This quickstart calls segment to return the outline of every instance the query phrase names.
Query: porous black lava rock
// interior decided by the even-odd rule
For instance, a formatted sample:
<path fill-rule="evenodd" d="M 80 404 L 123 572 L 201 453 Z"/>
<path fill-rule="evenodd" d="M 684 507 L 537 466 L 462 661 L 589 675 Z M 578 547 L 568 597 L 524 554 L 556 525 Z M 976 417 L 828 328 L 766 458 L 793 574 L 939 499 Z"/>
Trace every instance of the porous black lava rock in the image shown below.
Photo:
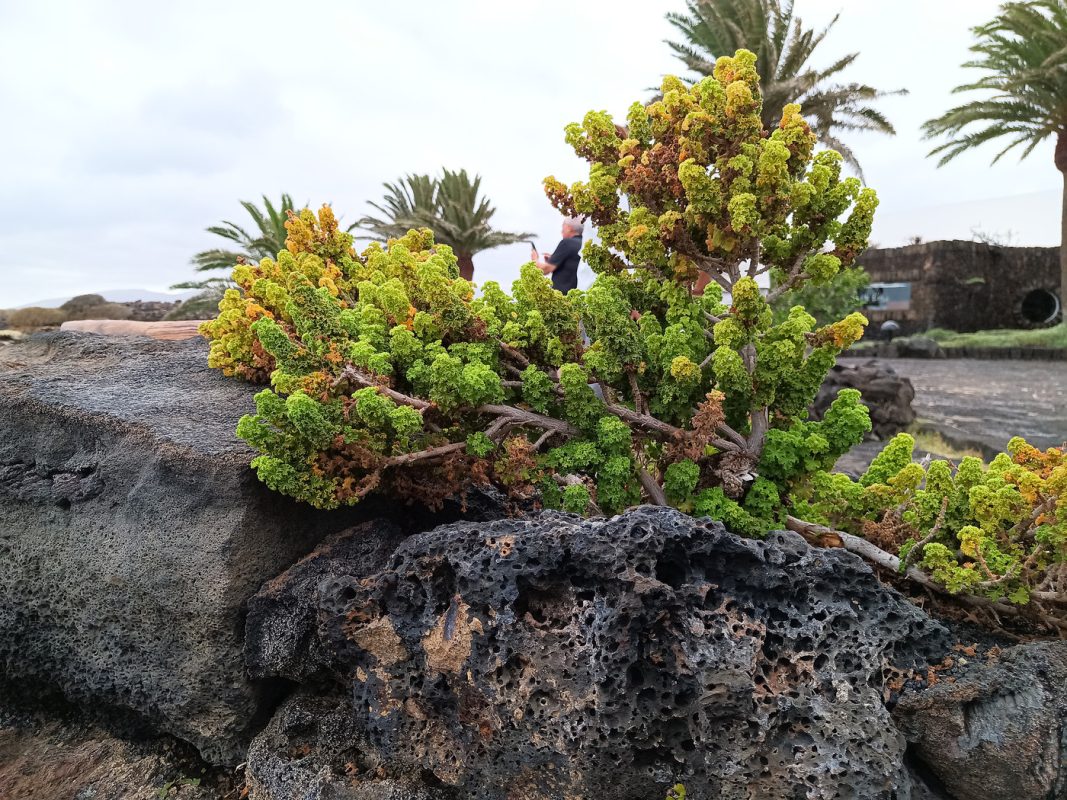
<path fill-rule="evenodd" d="M 998 660 L 988 664 L 976 663 L 951 682 L 942 681 L 920 693 L 905 693 L 893 713 L 894 720 L 914 746 L 914 752 L 940 780 L 951 796 L 957 800 L 1047 800 L 1067 797 L 1067 641 L 1017 645 L 1004 651 Z"/>
<path fill-rule="evenodd" d="M 318 696 L 301 691 L 286 701 L 250 747 L 246 771 L 249 800 L 274 800 L 296 798 L 303 800 L 463 800 L 455 792 L 435 781 L 420 768 L 403 769 L 394 764 L 386 766 L 374 757 L 374 752 L 365 746 L 354 718 L 348 698 L 337 694 Z"/>
<path fill-rule="evenodd" d="M 835 365 L 828 374 L 810 408 L 812 418 L 821 420 L 842 388 L 852 388 L 860 390 L 862 401 L 869 409 L 872 425 L 872 434 L 879 439 L 886 439 L 904 430 L 917 419 L 912 405 L 915 395 L 913 385 L 908 378 L 899 376 L 891 367 L 873 360 L 855 367 Z"/>
<path fill-rule="evenodd" d="M 948 632 L 875 578 L 863 561 L 841 550 L 815 550 L 793 533 L 775 533 L 764 541 L 744 540 L 709 520 L 696 520 L 672 509 L 642 507 L 612 519 L 586 520 L 555 512 L 528 519 L 444 526 L 404 540 L 384 568 L 368 575 L 366 558 L 335 558 L 344 548 L 336 544 L 273 582 L 250 606 L 282 615 L 280 620 L 255 624 L 270 637 L 296 643 L 301 626 L 316 644 L 278 647 L 255 641 L 250 624 L 248 650 L 257 669 L 287 676 L 333 673 L 353 746 L 343 757 L 335 733 L 287 739 L 294 726 L 276 719 L 253 747 L 248 772 L 264 799 L 303 795 L 268 792 L 272 779 L 262 771 L 314 767 L 338 786 L 360 786 L 359 777 L 345 781 L 341 758 L 358 758 L 384 778 L 423 770 L 424 786 L 446 796 L 493 799 L 589 797 L 656 798 L 680 780 L 693 797 L 909 798 L 912 780 L 904 763 L 905 742 L 886 711 L 886 676 L 939 660 L 951 644 Z M 278 713 L 298 713 L 302 699 Z M 317 748 L 316 736 L 335 743 Z"/>
<path fill-rule="evenodd" d="M 238 416 L 252 410 L 255 388 L 206 368 L 206 341 L 171 342 L 57 332 L 6 347 L 0 359 L 0 680 L 26 693 L 54 690 L 97 711 L 114 710 L 192 742 L 213 763 L 235 763 L 242 760 L 248 741 L 276 702 L 272 687 L 248 680 L 242 660 L 245 602 L 257 589 L 315 546 L 326 533 L 352 525 L 359 516 L 314 513 L 267 490 L 247 467 L 253 453 L 233 435 Z"/>
<path fill-rule="evenodd" d="M 375 520 L 334 535 L 276 579 L 269 582 L 249 601 L 245 630 L 245 657 L 248 674 L 257 679 L 280 677 L 299 683 L 317 679 L 330 662 L 332 654 L 316 634 L 319 585 L 341 572 L 356 580 L 384 569 L 406 533 L 397 525 L 387 520 Z"/>

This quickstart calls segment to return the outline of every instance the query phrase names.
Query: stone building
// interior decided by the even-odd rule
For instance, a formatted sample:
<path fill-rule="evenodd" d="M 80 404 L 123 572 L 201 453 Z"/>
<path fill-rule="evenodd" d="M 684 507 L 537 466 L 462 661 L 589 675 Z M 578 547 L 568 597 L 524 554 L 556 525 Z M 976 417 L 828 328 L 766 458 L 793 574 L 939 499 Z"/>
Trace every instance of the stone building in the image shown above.
<path fill-rule="evenodd" d="M 913 333 L 935 327 L 964 332 L 997 328 L 1033 328 L 1050 326 L 1063 318 L 1059 298 L 1059 248 L 1021 247 L 1001 247 L 978 242 L 957 240 L 931 242 L 892 248 L 868 250 L 858 261 L 870 276 L 871 284 L 864 312 L 871 322 L 870 330 L 873 334 L 885 320 L 893 320 L 900 324 L 903 333 Z"/>

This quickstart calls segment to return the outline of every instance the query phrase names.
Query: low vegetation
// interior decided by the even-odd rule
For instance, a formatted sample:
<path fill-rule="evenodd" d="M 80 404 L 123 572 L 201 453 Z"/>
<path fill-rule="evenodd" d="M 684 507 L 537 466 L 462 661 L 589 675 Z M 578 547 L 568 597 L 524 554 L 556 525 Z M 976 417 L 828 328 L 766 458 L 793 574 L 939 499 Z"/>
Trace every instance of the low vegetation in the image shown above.
<path fill-rule="evenodd" d="M 56 327 L 69 320 L 100 319 L 121 320 L 130 318 L 132 312 L 128 306 L 106 301 L 100 294 L 77 295 L 57 308 L 30 307 L 0 312 L 0 316 L 5 319 L 4 325 L 26 331 L 44 328 Z"/>
<path fill-rule="evenodd" d="M 33 307 L 27 307 L 6 312 L 7 324 L 13 328 L 21 330 L 29 330 L 48 327 L 54 327 L 62 324 L 67 318 L 66 313 L 60 309 Z"/>
<path fill-rule="evenodd" d="M 909 432 L 914 440 L 914 444 L 917 450 L 935 455 L 942 458 L 954 461 L 969 457 L 981 459 L 983 455 L 980 450 L 970 447 L 958 447 L 950 443 L 938 431 L 924 430 L 917 427 Z"/>
<path fill-rule="evenodd" d="M 251 464 L 268 487 L 323 509 L 350 505 L 373 492 L 434 505 L 474 484 L 492 483 L 516 499 L 583 514 L 612 514 L 644 501 L 726 521 L 733 531 L 754 537 L 787 526 L 814 542 L 842 546 L 933 591 L 958 594 L 999 616 L 1025 608 L 1040 625 L 1064 627 L 1062 579 L 1067 552 L 1067 460 L 1058 449 L 1040 453 L 1019 440 L 988 466 L 975 459 L 914 465 L 912 437 L 898 436 L 858 482 L 829 470 L 871 427 L 857 391 L 843 390 L 821 422 L 806 419 L 807 408 L 838 354 L 861 336 L 866 320 L 857 313 L 821 326 L 799 305 L 776 319 L 770 304 L 789 290 L 832 282 L 866 247 L 877 196 L 843 174 L 838 153 L 814 151 L 815 137 L 796 106 L 787 104 L 775 129 L 765 131 L 754 55 L 740 50 L 694 87 L 665 78 L 660 102 L 632 105 L 624 127 L 599 111 L 566 128 L 566 140 L 589 165 L 589 179 L 568 185 L 547 177 L 546 194 L 560 212 L 593 220 L 601 241 L 586 243 L 582 256 L 598 275 L 589 290 L 558 293 L 533 264 L 526 265 L 508 293 L 490 281 L 476 298 L 473 285 L 460 277 L 456 254 L 424 228 L 357 252 L 328 205 L 289 216 L 285 248 L 276 257 L 237 266 L 217 318 L 200 328 L 211 343 L 210 364 L 226 373 L 270 386 L 256 395 L 256 413 L 240 419 L 236 433 L 259 452 Z M 765 273 L 775 288 L 765 297 L 755 280 Z M 693 291 L 704 275 L 711 280 L 702 295 Z"/>
<path fill-rule="evenodd" d="M 1008 348 L 1030 347 L 1053 348 L 1067 348 L 1067 324 L 1062 324 L 1042 329 L 997 329 L 965 333 L 959 333 L 944 329 L 937 328 L 926 331 L 923 336 L 933 339 L 943 347 Z"/>

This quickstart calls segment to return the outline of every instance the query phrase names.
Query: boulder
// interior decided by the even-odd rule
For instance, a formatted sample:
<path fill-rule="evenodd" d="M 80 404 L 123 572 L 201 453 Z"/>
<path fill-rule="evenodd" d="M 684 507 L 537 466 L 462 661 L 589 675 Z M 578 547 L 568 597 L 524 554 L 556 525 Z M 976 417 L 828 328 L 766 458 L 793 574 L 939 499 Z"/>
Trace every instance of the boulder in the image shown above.
<path fill-rule="evenodd" d="M 267 490 L 248 467 L 252 452 L 233 435 L 238 416 L 253 409 L 254 387 L 207 369 L 205 341 L 170 342 L 54 332 L 5 347 L 0 364 L 0 681 L 28 692 L 54 690 L 89 707 L 124 715 L 193 743 L 208 761 L 232 764 L 242 760 L 248 741 L 276 704 L 275 686 L 248 680 L 243 664 L 245 602 L 266 582 L 314 547 L 327 534 L 363 519 L 362 512 L 316 513 Z"/>
<path fill-rule="evenodd" d="M 64 331 L 90 333 L 119 337 L 147 337 L 163 340 L 182 340 L 199 337 L 198 328 L 202 321 L 197 320 L 183 321 L 144 321 L 105 319 L 84 319 L 64 322 L 60 328 Z"/>
<path fill-rule="evenodd" d="M 975 663 L 951 682 L 944 680 L 920 693 L 905 693 L 893 712 L 894 720 L 914 746 L 914 752 L 937 777 L 954 800 L 1044 800 L 1067 797 L 1067 642 L 1024 644 L 1005 650 L 998 660 L 987 664 Z"/>
<path fill-rule="evenodd" d="M 912 336 L 896 342 L 899 357 L 906 358 L 937 358 L 943 355 L 941 347 L 934 339 L 923 336 Z"/>
<path fill-rule="evenodd" d="M 245 773 L 250 800 L 272 800 L 298 798 L 302 800 L 457 800 L 455 793 L 440 785 L 417 767 L 400 768 L 392 764 L 387 772 L 382 765 L 366 759 L 366 745 L 359 732 L 348 698 L 333 694 L 319 696 L 301 691 L 285 702 L 250 748 Z"/>
<path fill-rule="evenodd" d="M 336 538 L 273 582 L 251 601 L 246 653 L 252 673 L 305 681 L 305 688 L 283 706 L 250 750 L 248 776 L 253 798 L 464 797 L 488 800 L 609 796 L 649 800 L 681 781 L 693 797 L 739 798 L 787 796 L 909 798 L 913 780 L 904 762 L 905 740 L 888 717 L 886 677 L 939 660 L 952 643 L 947 631 L 878 580 L 860 559 L 841 550 L 813 549 L 794 533 L 775 533 L 762 542 L 733 536 L 718 523 L 692 518 L 672 509 L 641 507 L 614 518 L 589 520 L 550 511 L 527 519 L 449 525 L 404 539 L 389 557 L 389 533 L 366 527 Z"/>
<path fill-rule="evenodd" d="M 876 438 L 884 440 L 908 428 L 917 418 L 912 406 L 915 394 L 912 383 L 908 378 L 899 376 L 892 368 L 872 359 L 858 367 L 835 365 L 827 375 L 810 409 L 811 418 L 821 419 L 841 389 L 852 388 L 859 390 L 864 404 L 869 408 L 872 425 L 872 433 Z"/>
<path fill-rule="evenodd" d="M 317 594 L 323 581 L 342 573 L 358 579 L 383 569 L 405 535 L 399 526 L 388 520 L 376 520 L 358 526 L 330 538 L 278 578 L 268 583 L 249 601 L 245 629 L 245 660 L 248 674 L 255 679 L 283 678 L 295 682 L 314 680 L 332 660 L 324 641 L 316 636 Z"/>

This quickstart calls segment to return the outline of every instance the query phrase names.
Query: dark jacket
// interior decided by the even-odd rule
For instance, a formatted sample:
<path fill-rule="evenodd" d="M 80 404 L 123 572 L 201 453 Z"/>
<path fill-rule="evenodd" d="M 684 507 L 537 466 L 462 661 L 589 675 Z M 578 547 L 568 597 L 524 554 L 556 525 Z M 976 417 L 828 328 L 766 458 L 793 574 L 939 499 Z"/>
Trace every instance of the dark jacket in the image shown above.
<path fill-rule="evenodd" d="M 577 288 L 577 272 L 582 244 L 582 237 L 578 236 L 562 239 L 552 254 L 546 260 L 556 268 L 551 274 L 552 286 L 565 294 L 570 290 Z"/>

